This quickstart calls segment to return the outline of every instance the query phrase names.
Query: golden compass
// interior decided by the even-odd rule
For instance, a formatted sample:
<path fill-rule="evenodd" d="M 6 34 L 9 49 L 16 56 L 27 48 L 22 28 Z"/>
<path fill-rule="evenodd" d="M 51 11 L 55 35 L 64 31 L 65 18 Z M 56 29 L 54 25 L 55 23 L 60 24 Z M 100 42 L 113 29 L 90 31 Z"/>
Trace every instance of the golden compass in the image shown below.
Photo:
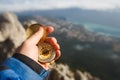
<path fill-rule="evenodd" d="M 34 33 L 38 31 L 39 27 L 43 27 L 44 31 L 42 38 L 40 40 L 37 45 L 38 47 L 38 55 L 39 53 L 38 57 L 38 61 L 42 63 L 45 63 L 53 61 L 56 56 L 56 54 L 53 47 L 49 44 L 50 43 L 45 42 L 45 38 L 47 37 L 47 33 L 45 29 L 47 28 L 40 24 L 34 24 L 30 26 L 29 26 L 26 31 L 26 34 L 27 38 L 28 38 L 34 34 Z"/>

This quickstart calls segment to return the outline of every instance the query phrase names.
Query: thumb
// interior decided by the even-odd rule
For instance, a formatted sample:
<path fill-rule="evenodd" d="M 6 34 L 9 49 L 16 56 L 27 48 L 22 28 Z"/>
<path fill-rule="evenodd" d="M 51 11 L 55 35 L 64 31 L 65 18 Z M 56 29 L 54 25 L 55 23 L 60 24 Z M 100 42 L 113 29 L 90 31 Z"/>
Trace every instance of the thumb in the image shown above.
<path fill-rule="evenodd" d="M 29 37 L 27 41 L 28 41 L 32 44 L 36 44 L 34 45 L 38 44 L 38 43 L 42 37 L 44 32 L 43 28 L 41 27 L 40 27 L 37 32 L 35 32 L 30 38 Z"/>

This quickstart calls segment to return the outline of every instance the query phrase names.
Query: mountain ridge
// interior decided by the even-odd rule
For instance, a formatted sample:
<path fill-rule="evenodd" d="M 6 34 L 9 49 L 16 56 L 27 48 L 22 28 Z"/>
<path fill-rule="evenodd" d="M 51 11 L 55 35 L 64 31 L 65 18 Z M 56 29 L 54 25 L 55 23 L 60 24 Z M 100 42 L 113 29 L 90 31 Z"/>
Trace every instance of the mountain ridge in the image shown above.
<path fill-rule="evenodd" d="M 120 28 L 120 23 L 119 25 L 120 17 L 120 11 L 116 10 L 104 11 L 88 10 L 85 10 L 77 8 L 67 8 L 65 9 L 61 9 L 45 10 L 41 10 L 27 11 L 16 13 L 18 15 L 22 15 L 31 16 L 35 15 L 53 17 L 65 17 L 67 19 L 73 19 L 74 22 L 74 20 L 77 21 L 92 22 L 98 24 L 106 25 L 118 28 Z"/>

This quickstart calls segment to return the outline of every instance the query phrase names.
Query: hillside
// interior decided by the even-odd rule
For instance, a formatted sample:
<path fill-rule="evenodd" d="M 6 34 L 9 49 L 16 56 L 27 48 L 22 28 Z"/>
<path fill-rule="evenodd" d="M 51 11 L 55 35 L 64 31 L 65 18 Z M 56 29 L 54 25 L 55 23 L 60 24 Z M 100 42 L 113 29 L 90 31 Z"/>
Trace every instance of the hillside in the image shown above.
<path fill-rule="evenodd" d="M 54 34 L 51 34 L 57 38 L 61 46 L 62 54 L 62 56 L 59 61 L 56 61 L 59 63 L 63 63 L 67 64 L 71 67 L 73 71 L 77 69 L 80 69 L 84 71 L 86 70 L 94 75 L 99 77 L 103 80 L 116 80 L 120 79 L 119 75 L 120 71 L 120 53 L 120 49 L 119 45 L 120 43 L 120 39 L 118 38 L 111 37 L 106 35 L 103 35 L 96 33 L 91 32 L 86 29 L 85 29 L 83 25 L 80 25 L 69 22 L 62 18 L 63 19 L 58 19 L 49 17 L 35 16 L 28 18 L 34 20 L 45 25 L 51 25 L 55 27 L 55 31 Z"/>
<path fill-rule="evenodd" d="M 34 23 L 36 21 L 45 25 L 51 25 L 55 27 L 55 32 L 50 36 L 54 36 L 58 39 L 58 43 L 60 43 L 62 54 L 61 58 L 58 60 L 57 61 L 58 65 L 60 62 L 61 64 L 57 66 L 56 71 L 58 68 L 59 72 L 61 69 L 65 69 L 63 71 L 69 70 L 69 66 L 71 71 L 67 73 L 67 72 L 64 74 L 70 78 L 70 76 L 74 77 L 74 76 L 77 72 L 77 76 L 76 77 L 81 75 L 85 77 L 85 79 L 89 78 L 91 78 L 87 80 L 100 80 L 92 77 L 90 76 L 92 75 L 97 77 L 101 80 L 119 80 L 120 78 L 119 74 L 120 72 L 120 40 L 119 38 L 111 37 L 106 35 L 102 35 L 98 33 L 92 32 L 91 32 L 84 27 L 83 25 L 79 25 L 74 23 L 72 23 L 66 20 L 67 19 L 62 17 L 60 18 L 47 17 L 37 16 L 28 16 L 26 17 L 22 15 L 17 18 L 17 16 L 13 14 L 8 13 L 6 14 L 0 15 L 0 24 L 1 22 L 0 29 L 0 52 L 1 50 L 0 59 L 0 63 L 2 63 L 3 59 L 12 55 L 14 51 L 21 43 L 24 39 L 25 33 L 25 24 L 28 22 L 26 21 L 31 22 L 31 19 Z M 66 65 L 61 65 L 63 64 L 68 64 Z M 63 77 L 59 78 L 62 79 L 63 79 Z M 75 80 L 79 80 L 81 79 L 77 79 Z M 21 22 L 19 22 L 20 19 Z M 71 78 L 72 80 L 74 79 L 72 78 Z M 17 33 L 19 34 L 14 34 Z M 86 73 L 81 73 L 84 72 Z M 24 29 L 23 27 L 24 25 Z"/>

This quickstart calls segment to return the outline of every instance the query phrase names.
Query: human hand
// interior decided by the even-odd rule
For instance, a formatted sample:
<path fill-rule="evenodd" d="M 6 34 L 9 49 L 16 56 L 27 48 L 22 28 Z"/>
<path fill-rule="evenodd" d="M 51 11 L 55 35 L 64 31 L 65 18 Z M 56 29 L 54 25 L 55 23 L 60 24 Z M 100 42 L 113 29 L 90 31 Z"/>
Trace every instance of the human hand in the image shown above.
<path fill-rule="evenodd" d="M 42 63 L 38 62 L 38 46 L 37 45 L 39 41 L 42 37 L 43 36 L 43 32 L 44 32 L 42 27 L 40 27 L 38 31 L 29 38 L 25 40 L 22 44 L 17 50 L 17 52 L 26 56 L 32 59 L 38 63 L 45 69 L 47 69 L 45 70 L 49 69 L 49 67 L 50 63 Z M 60 47 L 58 43 L 57 42 L 56 38 L 52 37 L 47 37 L 45 41 L 51 44 L 55 50 L 56 54 L 56 56 L 54 60 L 58 59 L 59 58 L 61 54 L 60 51 Z M 54 31 L 54 28 L 50 26 L 46 26 L 46 30 L 47 34 L 49 34 Z"/>

